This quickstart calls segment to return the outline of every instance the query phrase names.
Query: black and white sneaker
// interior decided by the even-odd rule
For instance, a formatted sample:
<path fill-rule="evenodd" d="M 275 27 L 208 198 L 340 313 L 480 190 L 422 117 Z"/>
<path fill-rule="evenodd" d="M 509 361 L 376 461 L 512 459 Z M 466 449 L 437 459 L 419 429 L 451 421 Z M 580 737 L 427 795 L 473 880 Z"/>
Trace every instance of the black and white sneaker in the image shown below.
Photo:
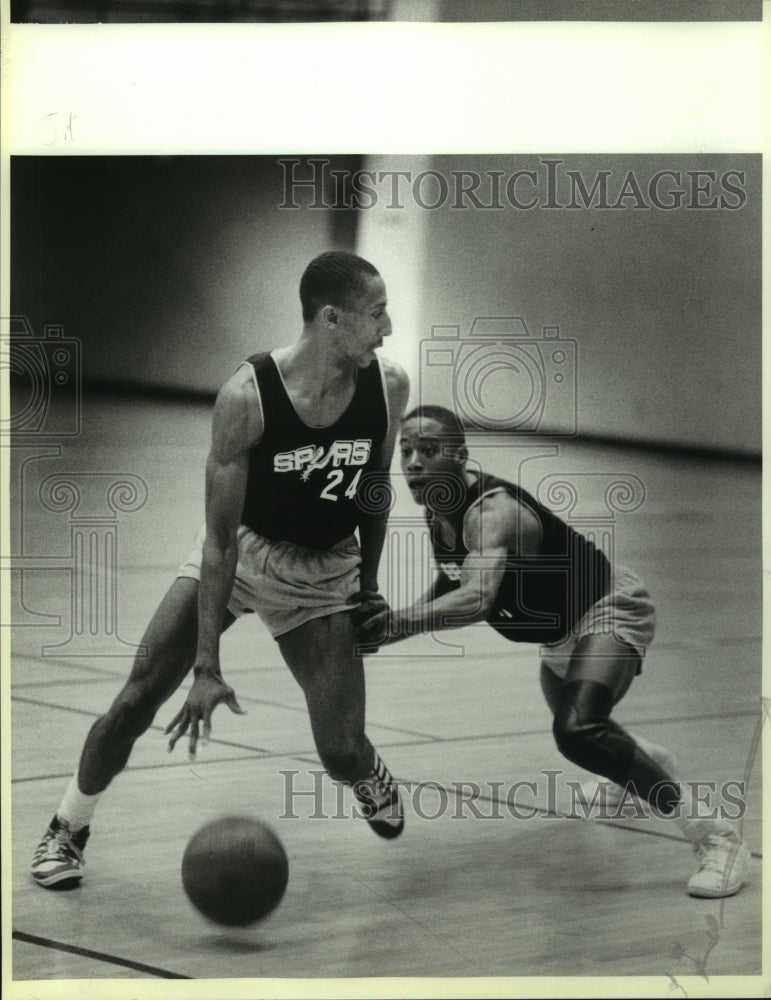
<path fill-rule="evenodd" d="M 369 777 L 355 783 L 353 787 L 354 794 L 364 817 L 372 828 L 379 836 L 389 839 L 397 837 L 404 828 L 404 817 L 398 788 L 390 772 L 376 752 L 373 771 Z"/>
<path fill-rule="evenodd" d="M 76 831 L 71 831 L 68 823 L 61 820 L 55 815 L 34 854 L 30 872 L 33 879 L 40 885 L 47 888 L 71 888 L 78 884 L 83 877 L 85 864 L 83 851 L 90 833 L 88 825 Z"/>

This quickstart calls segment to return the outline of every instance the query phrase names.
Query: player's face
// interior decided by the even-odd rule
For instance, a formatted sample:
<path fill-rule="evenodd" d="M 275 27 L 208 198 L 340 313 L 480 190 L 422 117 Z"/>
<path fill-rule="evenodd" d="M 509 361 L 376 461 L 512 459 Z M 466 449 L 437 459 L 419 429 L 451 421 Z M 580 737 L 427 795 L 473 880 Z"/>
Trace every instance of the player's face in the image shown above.
<path fill-rule="evenodd" d="M 457 476 L 462 469 L 463 461 L 456 455 L 448 453 L 447 432 L 436 419 L 425 417 L 415 417 L 406 421 L 402 426 L 400 440 L 400 450 L 401 468 L 415 503 L 423 504 L 426 487 L 433 481 L 437 482 L 449 475 Z"/>
<path fill-rule="evenodd" d="M 387 311 L 386 289 L 383 280 L 378 274 L 368 279 L 365 290 L 354 298 L 348 306 L 340 309 L 341 321 L 339 328 L 338 346 L 348 360 L 358 367 L 366 367 L 375 359 L 375 351 L 382 346 L 384 338 L 390 335 L 392 331 L 390 318 Z"/>

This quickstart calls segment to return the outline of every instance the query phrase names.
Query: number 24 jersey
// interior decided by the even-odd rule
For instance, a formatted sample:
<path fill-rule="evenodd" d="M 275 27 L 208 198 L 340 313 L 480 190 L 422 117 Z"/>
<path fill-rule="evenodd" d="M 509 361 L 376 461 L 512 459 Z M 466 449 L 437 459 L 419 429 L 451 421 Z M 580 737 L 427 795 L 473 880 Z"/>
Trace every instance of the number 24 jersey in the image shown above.
<path fill-rule="evenodd" d="M 254 370 L 262 406 L 264 429 L 262 438 L 250 451 L 247 487 L 242 522 L 264 537 L 316 549 L 329 548 L 352 534 L 358 524 L 363 502 L 360 493 L 373 485 L 366 478 L 372 470 L 371 463 L 387 433 L 389 418 L 387 397 L 382 370 L 377 360 L 357 372 L 357 383 L 351 402 L 339 419 L 327 427 L 310 427 L 301 420 L 285 388 L 282 377 L 271 354 L 263 353 L 248 358 Z"/>

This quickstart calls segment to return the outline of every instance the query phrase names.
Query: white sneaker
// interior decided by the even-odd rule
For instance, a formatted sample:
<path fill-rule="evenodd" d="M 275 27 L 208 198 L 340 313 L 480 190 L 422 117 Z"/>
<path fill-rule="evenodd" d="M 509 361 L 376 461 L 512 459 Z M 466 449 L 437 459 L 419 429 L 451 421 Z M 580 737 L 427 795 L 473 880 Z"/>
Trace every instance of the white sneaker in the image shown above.
<path fill-rule="evenodd" d="M 751 854 L 737 830 L 727 828 L 716 827 L 693 846 L 699 858 L 699 868 L 689 880 L 687 890 L 689 895 L 704 898 L 720 898 L 732 895 L 738 892 L 747 877 Z"/>
<path fill-rule="evenodd" d="M 586 782 L 581 785 L 581 793 L 586 803 L 597 802 L 602 810 L 609 811 L 615 810 L 626 798 L 626 804 L 631 807 L 627 787 L 605 779 L 603 780 Z M 674 777 L 676 769 L 676 760 L 669 750 L 661 746 L 642 741 L 647 754 L 670 776 Z M 647 807 L 647 803 L 643 803 L 643 807 Z"/>

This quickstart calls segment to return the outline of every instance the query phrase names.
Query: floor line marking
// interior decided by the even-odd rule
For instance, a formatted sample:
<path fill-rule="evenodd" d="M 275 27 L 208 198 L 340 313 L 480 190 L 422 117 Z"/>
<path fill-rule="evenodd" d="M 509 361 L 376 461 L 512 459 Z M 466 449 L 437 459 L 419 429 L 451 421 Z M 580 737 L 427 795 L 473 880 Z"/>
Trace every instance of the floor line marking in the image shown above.
<path fill-rule="evenodd" d="M 13 930 L 12 938 L 27 943 L 51 949 L 65 952 L 93 959 L 131 969 L 135 971 L 147 973 L 158 978 L 175 979 L 191 979 L 191 977 L 112 955 L 30 934 L 21 931 Z"/>

